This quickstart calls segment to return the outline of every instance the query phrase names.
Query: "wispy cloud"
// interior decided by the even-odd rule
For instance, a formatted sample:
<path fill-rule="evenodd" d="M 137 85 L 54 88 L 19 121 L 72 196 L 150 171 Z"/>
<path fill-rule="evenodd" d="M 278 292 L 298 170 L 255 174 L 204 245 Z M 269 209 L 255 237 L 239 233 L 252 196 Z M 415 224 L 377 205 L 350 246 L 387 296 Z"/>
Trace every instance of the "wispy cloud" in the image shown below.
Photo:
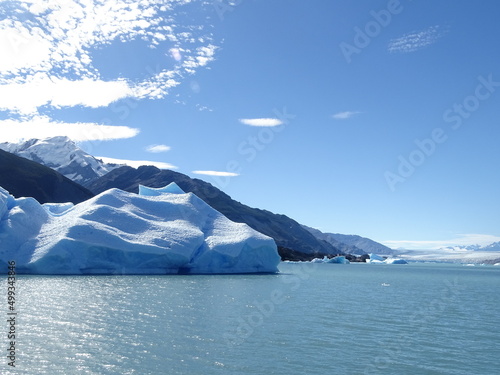
<path fill-rule="evenodd" d="M 409 250 L 420 250 L 429 249 L 433 250 L 445 247 L 476 245 L 484 246 L 496 242 L 500 241 L 500 237 L 492 235 L 480 234 L 460 234 L 453 238 L 448 240 L 430 241 L 415 241 L 409 240 L 387 241 L 382 241 L 383 244 L 393 249 L 402 248 Z"/>
<path fill-rule="evenodd" d="M 96 156 L 97 159 L 100 159 L 106 163 L 122 164 L 127 165 L 134 168 L 137 168 L 141 166 L 154 166 L 160 169 L 177 169 L 178 167 L 168 163 L 155 161 L 139 160 L 118 159 L 114 158 L 104 157 L 100 156 Z"/>
<path fill-rule="evenodd" d="M 139 132 L 139 129 L 125 126 L 111 126 L 92 123 L 71 123 L 54 121 L 46 116 L 37 116 L 27 120 L 13 120 L 15 119 L 0 120 L 0 142 L 18 142 L 24 139 L 38 138 L 41 139 L 54 136 L 66 136 L 76 141 L 111 140 L 129 138 L 136 136 Z"/>
<path fill-rule="evenodd" d="M 398 53 L 406 53 L 413 52 L 428 46 L 436 42 L 448 32 L 448 28 L 444 28 L 438 25 L 432 26 L 420 31 L 415 31 L 404 35 L 398 38 L 391 40 L 388 46 L 389 52 Z"/>
<path fill-rule="evenodd" d="M 224 177 L 234 177 L 239 176 L 239 174 L 230 172 L 218 171 L 211 171 L 207 170 L 209 171 L 195 171 L 191 172 L 194 174 L 203 175 L 215 176 Z"/>
<path fill-rule="evenodd" d="M 196 104 L 197 111 L 198 110 L 202 112 L 203 111 L 213 112 L 213 109 L 207 106 L 202 105 L 200 104 Z"/>
<path fill-rule="evenodd" d="M 345 112 L 340 112 L 333 115 L 331 117 L 337 120 L 341 120 L 348 119 L 356 115 L 362 113 L 358 111 L 343 111 Z"/>
<path fill-rule="evenodd" d="M 211 8 L 207 2 L 186 0 L 158 1 L 154 0 L 132 1 L 128 0 L 60 1 L 44 1 L 20 0 L 13 2 L 0 2 L 0 52 L 0 110 L 6 111 L 11 119 L 25 120 L 42 115 L 57 116 L 56 109 L 78 106 L 90 108 L 105 107 L 118 100 L 126 98 L 143 99 L 158 99 L 164 97 L 187 77 L 214 60 L 217 47 L 213 42 L 211 26 L 201 10 Z M 155 65 L 144 67 L 144 71 L 135 76 L 105 74 L 100 70 L 102 65 L 95 62 L 95 52 L 105 53 L 110 46 L 123 46 L 133 41 L 141 44 L 145 51 L 151 51 L 151 56 L 158 56 Z M 184 7 L 195 8 L 200 16 L 190 24 L 185 24 Z"/>
<path fill-rule="evenodd" d="M 278 126 L 283 124 L 283 121 L 280 120 L 275 118 L 255 118 L 251 119 L 239 119 L 239 121 L 243 124 L 251 126 L 264 127 L 269 127 Z"/>
<path fill-rule="evenodd" d="M 170 146 L 162 145 L 164 144 L 158 145 L 154 144 L 156 145 L 151 145 L 146 147 L 146 151 L 152 153 L 160 153 L 169 151 L 171 148 Z"/>

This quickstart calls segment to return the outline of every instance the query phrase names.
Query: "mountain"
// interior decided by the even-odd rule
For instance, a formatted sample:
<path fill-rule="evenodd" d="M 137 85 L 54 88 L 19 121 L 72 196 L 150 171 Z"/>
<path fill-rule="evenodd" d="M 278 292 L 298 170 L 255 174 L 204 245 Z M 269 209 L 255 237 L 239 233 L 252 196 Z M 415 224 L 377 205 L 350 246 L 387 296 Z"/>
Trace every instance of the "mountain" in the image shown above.
<path fill-rule="evenodd" d="M 0 150 L 0 185 L 16 197 L 33 197 L 40 203 L 45 203 L 50 202 L 57 203 L 72 202 L 76 204 L 86 200 L 94 196 L 91 192 L 83 187 L 50 168 L 16 155 Z"/>
<path fill-rule="evenodd" d="M 312 234 L 317 238 L 321 240 L 329 243 L 343 252 L 347 254 L 360 255 L 366 254 L 365 251 L 356 246 L 347 244 L 342 242 L 335 239 L 331 233 L 324 233 L 317 229 L 302 225 L 303 229 L 304 228 Z"/>
<path fill-rule="evenodd" d="M 452 246 L 444 247 L 437 250 L 439 251 L 453 251 L 457 252 L 472 251 L 479 251 L 481 248 L 481 246 L 476 244 L 477 245 L 462 245 Z"/>
<path fill-rule="evenodd" d="M 350 235 L 331 233 L 324 233 L 316 229 L 305 226 L 302 226 L 307 230 L 321 240 L 323 240 L 340 249 L 346 253 L 358 255 L 369 253 L 373 253 L 383 255 L 391 255 L 396 252 L 390 248 L 370 239 L 356 235 Z"/>
<path fill-rule="evenodd" d="M 495 242 L 490 244 L 486 246 L 481 247 L 480 250 L 483 251 L 499 251 L 500 253 L 500 240 L 499 242 Z"/>
<path fill-rule="evenodd" d="M 81 149 L 72 141 L 68 137 L 60 136 L 47 138 L 42 140 L 36 139 L 32 139 L 18 143 L 0 143 L 0 149 L 39 163 L 51 168 L 77 183 L 81 185 L 86 186 L 95 180 L 122 165 L 106 163 L 90 155 Z"/>
<path fill-rule="evenodd" d="M 446 247 L 439 250 L 458 251 L 493 251 L 500 252 L 500 240 L 499 242 L 495 242 L 488 245 L 482 246 L 477 244 L 473 245 L 461 245 L 450 247 Z"/>
<path fill-rule="evenodd" d="M 183 174 L 169 170 L 161 170 L 152 166 L 144 166 L 136 169 L 131 167 L 121 167 L 113 170 L 88 186 L 93 193 L 97 194 L 111 188 L 117 188 L 130 192 L 138 192 L 139 184 L 155 188 L 162 187 L 174 182 L 183 190 L 187 192 L 192 192 L 231 220 L 240 223 L 245 223 L 255 230 L 273 238 L 278 246 L 280 254 L 283 259 L 296 260 L 307 260 L 329 254 L 344 254 L 341 250 L 330 244 L 315 237 L 294 220 L 284 215 L 275 214 L 268 211 L 249 207 L 237 201 L 207 182 L 197 179 L 193 179 Z"/>

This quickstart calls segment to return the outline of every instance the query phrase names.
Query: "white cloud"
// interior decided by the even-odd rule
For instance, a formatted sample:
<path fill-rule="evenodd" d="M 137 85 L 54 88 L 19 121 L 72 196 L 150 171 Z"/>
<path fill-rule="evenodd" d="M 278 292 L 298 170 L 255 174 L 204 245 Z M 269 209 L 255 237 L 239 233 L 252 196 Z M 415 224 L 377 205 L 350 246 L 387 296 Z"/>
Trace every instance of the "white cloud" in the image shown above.
<path fill-rule="evenodd" d="M 194 174 L 205 175 L 215 176 L 224 177 L 234 177 L 239 176 L 239 174 L 230 172 L 218 171 L 195 171 L 191 172 Z"/>
<path fill-rule="evenodd" d="M 67 136 L 75 141 L 112 140 L 117 139 L 130 138 L 135 136 L 139 133 L 139 129 L 122 126 L 111 126 L 92 123 L 74 123 L 56 122 L 45 116 L 38 116 L 28 120 L 24 120 L 20 121 L 11 119 L 4 120 L 0 120 L 0 141 L 5 142 L 17 142 L 23 139 L 37 138 L 41 139 L 54 136 Z"/>
<path fill-rule="evenodd" d="M 0 108 L 18 114 L 42 115 L 44 107 L 56 108 L 78 106 L 94 108 L 107 106 L 114 101 L 127 97 L 139 99 L 159 99 L 167 95 L 170 89 L 180 84 L 184 77 L 213 61 L 218 46 L 213 45 L 209 22 L 202 12 L 196 12 L 200 15 L 192 25 L 177 21 L 186 11 L 183 6 L 196 7 L 197 11 L 212 8 L 210 3 L 187 0 L 172 0 L 168 1 L 150 0 L 135 1 L 125 0 L 89 0 L 85 1 L 69 0 L 20 0 L 15 2 L 0 2 L 0 11 L 5 17 L 0 20 Z M 149 77 L 104 78 L 94 63 L 94 50 L 105 51 L 108 46 L 114 43 L 124 45 L 132 41 L 142 41 L 145 48 L 169 51 L 170 61 L 160 61 L 155 67 L 145 67 Z"/>
<path fill-rule="evenodd" d="M 362 113 L 358 111 L 343 111 L 345 112 L 340 112 L 333 115 L 331 117 L 337 120 L 349 119 L 350 118 L 357 114 Z"/>
<path fill-rule="evenodd" d="M 383 241 L 382 243 L 387 246 L 394 249 L 403 248 L 409 250 L 422 250 L 426 249 L 433 250 L 445 247 L 460 246 L 475 245 L 477 244 L 483 246 L 500 241 L 500 237 L 491 235 L 479 234 L 460 234 L 455 238 L 447 240 L 429 241 L 414 241 L 410 240 L 388 241 Z"/>
<path fill-rule="evenodd" d="M 391 40 L 388 46 L 389 52 L 407 53 L 416 51 L 432 44 L 436 42 L 448 32 L 448 28 L 443 28 L 437 25 L 436 26 L 432 26 L 420 31 L 415 31 L 404 35 L 398 38 Z"/>
<path fill-rule="evenodd" d="M 213 112 L 213 109 L 207 106 L 202 105 L 200 104 L 196 104 L 196 106 L 194 106 L 198 109 L 196 110 L 203 111 Z"/>
<path fill-rule="evenodd" d="M 11 83 L 0 85 L 0 109 L 5 110 L 12 110 L 24 114 L 36 114 L 39 107 L 50 105 L 56 108 L 77 106 L 79 105 L 94 108 L 106 106 L 115 101 L 132 95 L 132 91 L 124 80 L 112 81 L 108 82 L 86 78 L 78 80 L 70 80 L 63 78 L 49 77 L 45 75 L 37 75 L 22 83 Z"/>
<path fill-rule="evenodd" d="M 164 144 L 158 145 L 154 144 L 156 145 L 151 145 L 146 147 L 146 150 L 147 152 L 156 153 L 166 152 L 170 150 L 171 148 L 170 146 L 162 145 Z"/>
<path fill-rule="evenodd" d="M 22 69 L 32 69 L 43 64 L 50 59 L 51 51 L 51 43 L 42 35 L 36 30 L 29 30 L 18 23 L 7 24 L 4 20 L 0 25 L 0 51 L 2 51 L 2 59 L 0 59 L 0 73 L 15 73 Z"/>
<path fill-rule="evenodd" d="M 104 157 L 100 156 L 96 156 L 96 158 L 101 159 L 104 163 L 124 164 L 134 168 L 137 168 L 141 166 L 154 166 L 160 169 L 177 169 L 178 167 L 168 163 L 155 161 L 137 160 L 118 159 L 114 158 Z"/>
<path fill-rule="evenodd" d="M 215 52 L 217 48 L 214 44 L 208 44 L 210 45 L 200 47 L 196 49 L 196 53 L 191 56 L 185 56 L 184 61 L 182 65 L 184 69 L 187 73 L 193 74 L 197 68 L 205 66 L 214 59 Z"/>
<path fill-rule="evenodd" d="M 243 124 L 252 126 L 263 127 L 270 127 L 282 125 L 284 123 L 280 120 L 275 118 L 255 118 L 253 119 L 239 119 L 239 121 Z"/>

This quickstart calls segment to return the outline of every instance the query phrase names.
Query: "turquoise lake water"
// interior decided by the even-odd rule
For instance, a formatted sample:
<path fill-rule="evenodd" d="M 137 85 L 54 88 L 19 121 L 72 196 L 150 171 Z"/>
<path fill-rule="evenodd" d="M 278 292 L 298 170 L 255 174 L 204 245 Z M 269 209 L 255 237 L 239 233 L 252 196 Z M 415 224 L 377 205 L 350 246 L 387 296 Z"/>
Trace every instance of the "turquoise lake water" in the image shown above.
<path fill-rule="evenodd" d="M 488 375 L 497 373 L 500 354 L 500 267 L 432 264 L 386 265 L 352 264 L 301 264 L 281 263 L 279 275 L 185 276 L 17 276 L 16 369 L 10 368 L 5 354 L 0 364 L 0 374 L 66 375 L 75 374 L 361 374 L 419 374 Z M 3 353 L 8 353 L 7 280 L 2 276 L 4 328 L 0 341 Z"/>

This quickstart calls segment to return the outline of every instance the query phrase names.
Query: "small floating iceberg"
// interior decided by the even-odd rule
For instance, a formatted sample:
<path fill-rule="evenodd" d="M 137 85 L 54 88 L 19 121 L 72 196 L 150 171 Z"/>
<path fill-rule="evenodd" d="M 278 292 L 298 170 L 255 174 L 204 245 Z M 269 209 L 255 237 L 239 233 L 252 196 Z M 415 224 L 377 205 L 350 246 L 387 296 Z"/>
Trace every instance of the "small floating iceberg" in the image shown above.
<path fill-rule="evenodd" d="M 379 264 L 385 264 L 385 259 L 382 257 L 376 254 L 372 253 L 369 254 L 369 259 L 366 259 L 366 263 Z"/>
<path fill-rule="evenodd" d="M 350 261 L 344 256 L 336 256 L 334 257 L 329 259 L 324 263 L 329 263 L 346 264 L 350 264 Z"/>
<path fill-rule="evenodd" d="M 388 258 L 386 259 L 376 254 L 370 253 L 369 256 L 371 258 L 366 260 L 367 263 L 378 264 L 405 264 L 409 263 L 405 260 L 400 258 Z"/>
<path fill-rule="evenodd" d="M 346 264 L 350 264 L 350 261 L 344 256 L 336 256 L 332 258 L 327 258 L 329 257 L 325 256 L 322 258 L 313 258 L 315 259 L 311 260 L 311 263 L 327 263 Z"/>
<path fill-rule="evenodd" d="M 398 258 L 389 258 L 385 260 L 386 265 L 387 264 L 407 264 L 408 262 L 406 260 Z"/>

